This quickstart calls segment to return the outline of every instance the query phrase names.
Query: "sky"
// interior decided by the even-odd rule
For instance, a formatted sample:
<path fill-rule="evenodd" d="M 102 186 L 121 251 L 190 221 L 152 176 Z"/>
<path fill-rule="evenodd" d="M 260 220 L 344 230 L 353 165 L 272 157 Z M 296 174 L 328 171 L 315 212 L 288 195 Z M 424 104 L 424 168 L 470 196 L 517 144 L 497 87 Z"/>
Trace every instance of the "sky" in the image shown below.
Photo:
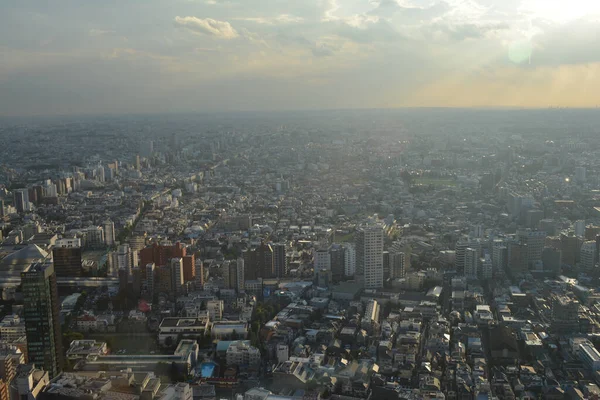
<path fill-rule="evenodd" d="M 597 107 L 600 102 L 600 1 L 594 0 L 109 0 L 98 1 L 74 0 L 43 1 L 22 0 L 0 2 L 0 116 L 152 113 L 316 109 L 421 107 Z"/>

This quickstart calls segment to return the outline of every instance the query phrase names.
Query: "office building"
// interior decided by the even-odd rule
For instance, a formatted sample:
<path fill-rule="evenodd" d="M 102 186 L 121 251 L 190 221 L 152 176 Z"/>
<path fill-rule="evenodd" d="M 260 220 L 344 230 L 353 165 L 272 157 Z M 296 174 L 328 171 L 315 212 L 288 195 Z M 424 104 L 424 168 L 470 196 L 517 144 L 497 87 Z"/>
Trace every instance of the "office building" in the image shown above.
<path fill-rule="evenodd" d="M 204 265 L 203 261 L 200 259 L 196 259 L 195 262 L 195 283 L 197 288 L 203 287 L 204 283 L 205 276 Z"/>
<path fill-rule="evenodd" d="M 508 256 L 508 248 L 504 240 L 495 240 L 492 244 L 492 262 L 493 268 L 504 270 L 507 266 Z"/>
<path fill-rule="evenodd" d="M 455 244 L 455 267 L 457 274 L 461 275 L 465 275 L 466 249 L 469 248 L 476 250 L 478 254 L 481 249 L 481 242 L 476 239 L 474 240 L 461 240 Z"/>
<path fill-rule="evenodd" d="M 507 256 L 508 254 L 507 265 L 507 271 L 514 277 L 515 277 L 528 271 L 527 245 L 522 243 L 516 242 L 509 242 L 507 246 L 508 247 Z"/>
<path fill-rule="evenodd" d="M 365 225 L 358 227 L 355 233 L 356 265 L 356 278 L 358 282 L 362 282 L 365 288 L 383 288 L 383 229 L 380 224 L 370 223 Z"/>
<path fill-rule="evenodd" d="M 478 275 L 479 279 L 486 280 L 492 279 L 493 275 L 493 265 L 492 260 L 490 255 L 486 253 L 482 259 L 480 259 L 479 264 L 479 270 Z"/>
<path fill-rule="evenodd" d="M 383 251 L 382 258 L 383 256 L 383 280 L 386 281 L 390 278 L 390 255 L 389 251 Z"/>
<path fill-rule="evenodd" d="M 102 227 L 96 226 L 89 226 L 85 231 L 85 247 L 87 248 L 98 249 L 105 248 L 104 231 Z"/>
<path fill-rule="evenodd" d="M 560 273 L 562 265 L 562 253 L 560 250 L 550 247 L 545 247 L 542 253 L 542 262 L 544 271 L 551 272 L 556 274 Z"/>
<path fill-rule="evenodd" d="M 82 255 L 81 240 L 77 238 L 71 239 L 61 239 L 56 241 L 52 251 L 54 268 L 55 272 L 58 277 L 80 277 L 82 274 Z"/>
<path fill-rule="evenodd" d="M 106 220 L 103 224 L 103 227 L 105 243 L 107 246 L 111 246 L 115 245 L 116 240 L 114 222 L 110 220 Z"/>
<path fill-rule="evenodd" d="M 581 166 L 575 168 L 575 181 L 579 183 L 583 183 L 586 181 L 587 177 L 586 178 L 587 172 L 587 171 L 585 167 L 581 167 Z"/>
<path fill-rule="evenodd" d="M 582 237 L 586 236 L 585 235 L 585 228 L 586 228 L 585 224 L 585 220 L 577 220 L 574 224 L 574 228 L 575 236 Z"/>
<path fill-rule="evenodd" d="M 59 317 L 60 307 L 58 295 L 56 276 L 53 265 L 49 264 L 35 263 L 28 267 L 21 275 L 21 279 L 24 305 L 23 310 L 26 332 L 28 361 L 48 372 L 51 378 L 56 376 L 61 372 L 63 364 L 62 336 Z"/>
<path fill-rule="evenodd" d="M 15 208 L 18 213 L 23 213 L 29 210 L 29 196 L 28 189 L 15 189 L 13 197 L 13 204 Z"/>
<path fill-rule="evenodd" d="M 224 307 L 224 301 L 222 300 L 210 300 L 206 302 L 206 308 L 209 315 L 210 321 L 221 321 L 223 317 Z"/>
<path fill-rule="evenodd" d="M 116 252 L 116 262 L 117 260 L 116 268 L 117 270 L 124 269 L 127 273 L 128 276 L 130 276 L 132 267 L 131 257 L 131 253 L 128 243 L 123 245 L 119 245 Z"/>

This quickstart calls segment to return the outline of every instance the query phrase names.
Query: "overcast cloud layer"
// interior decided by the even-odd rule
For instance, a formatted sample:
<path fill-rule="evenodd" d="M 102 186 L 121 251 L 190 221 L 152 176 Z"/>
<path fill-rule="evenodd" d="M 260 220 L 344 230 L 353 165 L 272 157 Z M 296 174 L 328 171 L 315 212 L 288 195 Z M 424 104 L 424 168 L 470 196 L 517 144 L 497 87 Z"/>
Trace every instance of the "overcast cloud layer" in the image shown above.
<path fill-rule="evenodd" d="M 486 107 L 493 106 L 542 107 L 554 106 L 595 107 L 600 103 L 600 0 L 337 0 L 117 0 L 93 1 L 65 0 L 60 2 L 22 1 L 0 2 L 0 115 L 24 115 L 168 112 L 426 106 Z"/>

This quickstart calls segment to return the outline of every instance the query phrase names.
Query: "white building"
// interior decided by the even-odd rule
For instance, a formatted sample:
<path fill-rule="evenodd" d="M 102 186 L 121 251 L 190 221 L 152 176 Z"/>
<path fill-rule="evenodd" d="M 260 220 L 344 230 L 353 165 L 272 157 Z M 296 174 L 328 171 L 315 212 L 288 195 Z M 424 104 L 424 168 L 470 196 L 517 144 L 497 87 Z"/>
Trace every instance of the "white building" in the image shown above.
<path fill-rule="evenodd" d="M 211 300 L 206 303 L 206 308 L 209 315 L 210 320 L 213 321 L 218 321 L 222 320 L 224 308 L 224 301 L 222 300 Z"/>
<path fill-rule="evenodd" d="M 226 353 L 226 365 L 229 367 L 233 366 L 246 367 L 256 367 L 260 365 L 261 357 L 260 351 L 255 347 L 250 345 L 250 341 L 233 341 L 228 347 Z"/>
<path fill-rule="evenodd" d="M 370 223 L 357 228 L 355 235 L 356 257 L 356 277 L 358 282 L 362 282 L 365 288 L 383 288 L 383 228 L 381 224 L 375 223 Z"/>
<path fill-rule="evenodd" d="M 574 229 L 575 233 L 576 236 L 581 237 L 585 236 L 585 220 L 577 220 L 574 225 Z"/>
<path fill-rule="evenodd" d="M 579 355 L 580 359 L 585 366 L 593 371 L 597 371 L 600 370 L 600 354 L 592 344 L 588 342 L 585 342 L 579 345 Z"/>
<path fill-rule="evenodd" d="M 324 270 L 331 271 L 331 259 L 329 251 L 327 248 L 321 248 L 315 251 L 314 260 L 314 275 L 317 276 L 318 272 Z"/>
<path fill-rule="evenodd" d="M 581 183 L 586 181 L 586 174 L 587 172 L 585 167 L 576 167 L 575 170 L 575 179 L 576 181 Z"/>
<path fill-rule="evenodd" d="M 276 351 L 277 357 L 277 359 L 279 363 L 284 362 L 289 360 L 289 348 L 287 345 L 283 344 L 278 344 Z"/>
<path fill-rule="evenodd" d="M 124 268 L 127 272 L 127 276 L 131 276 L 131 271 L 132 267 L 131 262 L 131 253 L 128 243 L 123 245 L 119 245 L 116 254 L 116 262 L 117 260 L 116 271 Z"/>

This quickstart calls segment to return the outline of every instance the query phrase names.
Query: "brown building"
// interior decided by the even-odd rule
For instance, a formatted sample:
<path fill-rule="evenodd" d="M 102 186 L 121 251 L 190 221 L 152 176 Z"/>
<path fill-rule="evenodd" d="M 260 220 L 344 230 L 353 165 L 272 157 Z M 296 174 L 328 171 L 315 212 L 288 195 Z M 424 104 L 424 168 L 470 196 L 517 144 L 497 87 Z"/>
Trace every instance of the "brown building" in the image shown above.
<path fill-rule="evenodd" d="M 172 276 L 173 278 L 172 269 L 170 265 L 164 265 L 157 268 L 157 273 L 156 286 L 158 293 L 172 294 L 173 285 Z"/>
<path fill-rule="evenodd" d="M 160 245 L 156 243 L 149 247 L 140 250 L 140 265 L 144 266 L 153 263 L 158 267 L 164 266 L 168 265 L 171 258 L 184 258 L 186 255 L 186 248 L 179 242 L 173 245 Z M 141 273 L 145 274 L 145 270 Z"/>
<path fill-rule="evenodd" d="M 80 239 L 61 239 L 56 242 L 54 247 L 52 250 L 54 267 L 56 275 L 59 277 L 80 277 L 82 274 L 82 251 Z"/>
<path fill-rule="evenodd" d="M 183 269 L 184 281 L 186 282 L 190 282 L 195 280 L 196 271 L 195 264 L 195 258 L 194 254 L 190 254 L 183 257 Z"/>

